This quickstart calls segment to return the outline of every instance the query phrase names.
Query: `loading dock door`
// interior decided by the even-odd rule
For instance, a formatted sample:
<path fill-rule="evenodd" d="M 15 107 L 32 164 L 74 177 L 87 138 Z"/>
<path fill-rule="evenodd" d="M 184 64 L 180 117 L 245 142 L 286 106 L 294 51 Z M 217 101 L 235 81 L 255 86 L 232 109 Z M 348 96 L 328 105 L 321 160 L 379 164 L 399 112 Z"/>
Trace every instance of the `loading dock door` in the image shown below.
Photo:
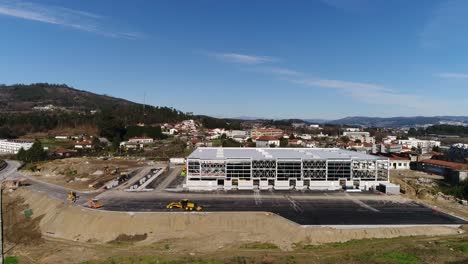
<path fill-rule="evenodd" d="M 224 186 L 224 179 L 218 179 L 217 182 L 218 186 Z"/>
<path fill-rule="evenodd" d="M 258 179 L 254 179 L 253 181 L 253 185 L 258 187 L 260 184 L 260 180 Z"/>

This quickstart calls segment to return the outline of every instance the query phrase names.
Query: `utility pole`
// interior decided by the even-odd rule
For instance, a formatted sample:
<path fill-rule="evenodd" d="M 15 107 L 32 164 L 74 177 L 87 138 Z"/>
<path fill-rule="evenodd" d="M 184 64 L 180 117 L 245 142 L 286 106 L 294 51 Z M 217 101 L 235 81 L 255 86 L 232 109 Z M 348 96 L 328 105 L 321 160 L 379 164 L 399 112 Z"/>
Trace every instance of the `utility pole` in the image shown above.
<path fill-rule="evenodd" d="M 4 255 L 3 254 L 3 250 L 4 246 L 3 241 L 3 212 L 2 200 L 3 190 L 2 186 L 0 186 L 0 264 L 3 264 Z M 0 184 L 1 185 L 1 182 Z"/>

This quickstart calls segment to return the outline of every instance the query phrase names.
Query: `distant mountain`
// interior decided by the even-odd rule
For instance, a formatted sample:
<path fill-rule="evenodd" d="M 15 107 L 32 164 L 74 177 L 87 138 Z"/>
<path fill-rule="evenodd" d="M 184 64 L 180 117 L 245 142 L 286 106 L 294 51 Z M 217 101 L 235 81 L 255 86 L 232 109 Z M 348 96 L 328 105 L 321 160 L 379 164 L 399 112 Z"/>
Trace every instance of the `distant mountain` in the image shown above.
<path fill-rule="evenodd" d="M 367 127 L 410 127 L 426 125 L 432 125 L 439 124 L 445 122 L 457 122 L 468 123 L 468 116 L 446 116 L 426 117 L 422 116 L 408 117 L 391 117 L 387 118 L 373 117 L 353 116 L 355 117 L 347 117 L 340 119 L 326 122 L 329 124 L 344 125 L 360 126 Z"/>
<path fill-rule="evenodd" d="M 329 122 L 331 120 L 323 119 L 302 119 L 306 122 L 311 123 L 315 123 L 320 124 Z"/>

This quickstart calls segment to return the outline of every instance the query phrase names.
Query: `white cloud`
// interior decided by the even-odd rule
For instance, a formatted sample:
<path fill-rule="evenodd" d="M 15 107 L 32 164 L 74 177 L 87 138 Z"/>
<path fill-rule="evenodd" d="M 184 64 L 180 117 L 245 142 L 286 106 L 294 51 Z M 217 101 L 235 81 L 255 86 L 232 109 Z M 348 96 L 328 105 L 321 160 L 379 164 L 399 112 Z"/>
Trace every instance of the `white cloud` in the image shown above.
<path fill-rule="evenodd" d="M 12 1 L 0 2 L 0 15 L 13 17 L 33 21 L 61 26 L 77 30 L 89 32 L 105 36 L 119 38 L 134 39 L 142 36 L 140 33 L 137 37 L 137 33 L 129 32 L 117 32 L 106 30 L 100 27 L 99 20 L 103 18 L 103 16 L 85 11 L 77 10 L 61 7 L 41 5 L 38 4 L 14 0 Z"/>
<path fill-rule="evenodd" d="M 353 98 L 354 100 L 377 105 L 398 106 L 428 112 L 433 111 L 432 106 L 437 103 L 439 106 L 443 104 L 442 102 L 436 102 L 417 95 L 407 94 L 403 94 L 396 91 L 377 84 L 357 82 L 352 82 L 340 80 L 326 79 L 315 78 L 313 79 L 294 79 L 290 80 L 292 83 L 301 84 L 306 86 L 329 89 L 333 89 Z"/>
<path fill-rule="evenodd" d="M 448 72 L 444 73 L 440 73 L 435 75 L 442 78 L 461 79 L 468 79 L 468 74 L 462 73 L 451 73 Z"/>
<path fill-rule="evenodd" d="M 233 63 L 248 64 L 263 64 L 265 63 L 277 61 L 275 58 L 264 56 L 260 56 L 250 55 L 235 53 L 210 53 L 210 55 L 220 60 L 221 60 Z"/>

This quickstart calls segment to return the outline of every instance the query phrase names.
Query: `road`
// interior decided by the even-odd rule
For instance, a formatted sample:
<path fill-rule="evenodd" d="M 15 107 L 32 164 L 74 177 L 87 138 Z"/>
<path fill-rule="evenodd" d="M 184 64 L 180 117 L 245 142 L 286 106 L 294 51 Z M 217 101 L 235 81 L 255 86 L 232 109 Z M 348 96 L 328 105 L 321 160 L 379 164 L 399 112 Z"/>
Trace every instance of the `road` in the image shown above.
<path fill-rule="evenodd" d="M 40 181 L 32 177 L 19 173 L 17 169 L 21 166 L 21 163 L 17 161 L 7 160 L 8 166 L 4 170 L 0 171 L 0 180 L 17 179 L 22 178 L 26 178 L 28 183 L 27 189 L 28 188 L 34 191 L 39 192 L 45 193 L 52 197 L 63 200 L 67 200 L 69 191 L 73 191 L 71 189 L 56 185 Z M 76 203 L 79 204 L 84 204 L 90 199 L 102 192 L 103 191 L 92 191 L 90 192 L 76 192 L 79 197 Z"/>
<path fill-rule="evenodd" d="M 175 179 L 180 170 L 174 169 L 164 176 L 163 180 L 159 182 L 159 188 L 152 192 L 145 192 L 131 193 L 118 190 L 114 190 L 103 192 L 77 192 L 80 197 L 77 204 L 83 204 L 90 198 L 97 196 L 104 205 L 103 210 L 141 212 L 151 212 L 172 211 L 164 207 L 170 202 L 187 198 L 200 204 L 205 212 L 240 211 L 261 211 L 272 212 L 302 225 L 409 225 L 432 224 L 466 224 L 467 222 L 453 216 L 438 211 L 399 196 L 389 196 L 368 192 L 356 193 L 317 191 L 298 192 L 294 191 L 224 191 L 199 193 L 187 192 L 169 192 L 162 190 Z M 46 193 L 51 196 L 59 199 L 66 200 L 69 189 L 40 181 L 23 175 L 16 171 L 19 163 L 12 161 L 8 161 L 8 167 L 0 172 L 0 179 L 7 177 L 27 177 L 31 185 L 27 187 L 34 191 Z"/>

